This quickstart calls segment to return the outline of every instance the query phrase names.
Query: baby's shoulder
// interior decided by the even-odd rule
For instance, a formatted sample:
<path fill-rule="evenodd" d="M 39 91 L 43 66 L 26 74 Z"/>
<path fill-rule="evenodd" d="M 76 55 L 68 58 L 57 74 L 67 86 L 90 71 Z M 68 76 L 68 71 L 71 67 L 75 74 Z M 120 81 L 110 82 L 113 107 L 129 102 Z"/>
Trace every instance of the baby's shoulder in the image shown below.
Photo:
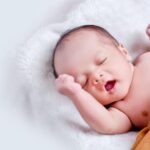
<path fill-rule="evenodd" d="M 149 62 L 150 64 L 150 52 L 146 52 L 142 54 L 137 57 L 135 61 L 135 65 L 141 64 L 145 63 L 144 64 Z"/>

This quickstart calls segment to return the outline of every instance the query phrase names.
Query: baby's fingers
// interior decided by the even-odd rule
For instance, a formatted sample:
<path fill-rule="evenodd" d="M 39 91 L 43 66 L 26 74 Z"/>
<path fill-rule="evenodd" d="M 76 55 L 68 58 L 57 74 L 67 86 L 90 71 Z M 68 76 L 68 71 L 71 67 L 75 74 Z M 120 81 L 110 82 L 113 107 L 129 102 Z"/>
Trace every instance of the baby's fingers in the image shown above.
<path fill-rule="evenodd" d="M 63 75 L 59 75 L 59 76 L 55 81 L 56 83 L 60 82 L 58 83 L 64 83 L 68 81 L 74 81 L 74 78 L 72 76 L 65 74 L 61 74 Z"/>
<path fill-rule="evenodd" d="M 150 23 L 147 27 L 146 32 L 150 39 Z"/>
<path fill-rule="evenodd" d="M 74 78 L 72 76 L 65 74 L 63 74 L 59 76 L 55 81 L 56 88 L 59 92 L 60 91 L 63 89 L 64 89 L 68 88 L 70 84 L 74 83 Z"/>
<path fill-rule="evenodd" d="M 70 96 L 76 93 L 76 91 L 80 91 L 78 90 L 82 88 L 80 86 L 79 84 L 75 82 L 73 77 L 69 75 L 63 74 L 64 75 L 60 75 L 55 81 L 57 91 L 64 95 Z"/>

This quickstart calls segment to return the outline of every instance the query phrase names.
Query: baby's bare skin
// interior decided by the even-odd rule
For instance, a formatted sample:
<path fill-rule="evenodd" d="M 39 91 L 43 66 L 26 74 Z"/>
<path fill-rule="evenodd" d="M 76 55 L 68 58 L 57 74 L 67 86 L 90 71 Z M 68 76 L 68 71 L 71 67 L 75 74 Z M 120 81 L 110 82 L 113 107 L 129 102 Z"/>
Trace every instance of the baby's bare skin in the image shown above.
<path fill-rule="evenodd" d="M 139 128 L 142 128 L 146 126 L 150 120 L 150 93 L 149 89 L 150 85 L 150 51 L 139 56 L 136 61 L 135 64 L 134 79 L 133 77 L 132 85 L 130 91 L 128 95 L 123 101 L 119 101 L 113 105 L 115 107 L 124 112 L 130 118 L 133 125 Z M 148 25 L 146 32 L 149 38 L 150 38 L 150 25 Z"/>
<path fill-rule="evenodd" d="M 58 66 L 56 60 L 56 65 L 59 71 L 59 76 L 56 80 L 56 86 L 59 92 L 71 98 L 71 99 L 76 106 L 84 120 L 94 129 L 100 133 L 111 134 L 123 133 L 129 131 L 133 125 L 137 127 L 142 128 L 147 125 L 150 119 L 150 109 L 149 111 L 150 103 L 150 94 L 149 89 L 150 81 L 149 76 L 150 78 L 150 67 L 149 69 L 150 63 L 149 59 L 150 57 L 150 53 L 146 53 L 140 56 L 137 60 L 134 68 L 131 66 L 129 57 L 126 50 L 122 47 L 118 49 L 120 49 L 122 54 L 125 56 L 126 62 L 124 62 L 124 57 L 119 60 L 121 68 L 120 69 L 124 68 L 128 72 L 125 77 L 129 74 L 131 74 L 127 77 L 127 81 L 130 85 L 129 91 L 124 98 L 119 100 L 114 100 L 123 94 L 127 92 L 129 85 L 123 86 L 125 83 L 125 78 L 121 78 L 121 71 L 115 74 L 113 69 L 109 68 L 110 62 L 112 62 L 113 66 L 117 65 L 115 61 L 110 58 L 109 53 L 104 53 L 104 56 L 108 56 L 108 62 L 100 67 L 100 69 L 107 70 L 107 72 L 103 74 L 105 75 L 104 81 L 109 80 L 115 78 L 119 79 L 117 82 L 117 87 L 112 95 L 111 93 L 107 94 L 100 87 L 96 85 L 96 90 L 92 94 L 90 89 L 87 88 L 92 86 L 91 80 L 87 87 L 84 88 L 81 86 L 82 84 L 77 83 L 73 75 L 78 73 L 71 70 L 70 74 L 72 75 L 65 74 L 62 72 L 67 72 L 66 66 L 62 69 L 59 63 L 59 58 L 58 61 Z M 91 95 L 99 92 L 97 91 L 101 92 L 107 101 L 100 101 L 100 97 L 96 98 L 97 95 Z M 118 57 L 116 58 L 122 57 L 113 50 L 111 55 Z M 146 31 L 147 34 L 150 38 L 150 24 Z M 104 105 L 112 104 L 107 110 Z M 124 90 L 121 92 L 119 87 L 124 87 Z M 116 91 L 120 92 L 120 95 L 115 95 Z M 130 79 L 132 75 L 133 76 L 131 83 L 130 83 Z M 83 68 L 89 68 L 85 64 Z M 127 70 L 127 65 L 131 69 Z M 95 73 L 91 70 L 91 75 Z M 90 46 L 92 47 L 94 45 L 89 45 L 87 48 Z M 132 74 L 133 69 L 135 73 Z M 82 48 L 86 48 L 86 44 L 85 46 Z M 73 64 L 77 66 L 79 64 Z M 100 56 L 104 59 L 105 57 Z M 90 78 L 93 79 L 92 75 Z M 107 48 L 111 51 L 109 47 Z M 86 60 L 90 60 L 90 58 Z M 116 97 L 112 97 L 114 95 Z M 103 45 L 100 46 L 103 47 Z M 94 52 L 97 53 L 97 51 Z M 109 72 L 109 74 L 106 73 Z"/>
<path fill-rule="evenodd" d="M 76 106 L 82 116 L 87 123 L 94 129 L 98 132 L 108 134 L 115 134 L 124 132 L 128 131 L 131 127 L 131 125 L 130 121 L 126 115 L 119 110 L 112 107 L 111 107 L 108 109 L 107 109 L 102 105 L 90 94 L 83 89 L 82 89 L 80 85 L 74 81 L 73 77 L 66 74 L 62 74 L 64 75 L 60 75 L 60 76 L 56 81 L 57 90 L 62 94 L 66 95 L 71 98 L 71 99 Z"/>
<path fill-rule="evenodd" d="M 132 123 L 135 127 L 142 128 L 146 126 L 150 120 L 150 80 L 150 52 L 147 52 L 142 55 L 137 59 L 135 67 L 134 76 L 132 83 L 131 88 L 128 95 L 124 100 L 116 102 L 113 106 L 113 107 L 117 108 L 125 113 L 130 119 Z"/>
<path fill-rule="evenodd" d="M 146 32 L 149 38 L 150 38 L 150 24 L 149 24 L 146 30 Z"/>

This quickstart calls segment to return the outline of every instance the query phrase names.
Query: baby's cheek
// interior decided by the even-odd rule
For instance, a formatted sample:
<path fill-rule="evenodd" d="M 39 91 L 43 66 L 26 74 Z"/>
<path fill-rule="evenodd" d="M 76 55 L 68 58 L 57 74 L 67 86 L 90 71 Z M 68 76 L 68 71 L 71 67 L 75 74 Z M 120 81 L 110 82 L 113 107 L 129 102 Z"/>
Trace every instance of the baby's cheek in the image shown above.
<path fill-rule="evenodd" d="M 74 75 L 78 74 L 77 73 L 77 69 L 76 71 L 75 67 L 71 67 L 69 70 L 69 74 Z"/>
<path fill-rule="evenodd" d="M 94 87 L 90 86 L 91 87 L 87 86 L 83 89 L 85 90 L 93 96 L 95 97 L 97 92 L 96 93 L 96 88 L 93 86 Z"/>

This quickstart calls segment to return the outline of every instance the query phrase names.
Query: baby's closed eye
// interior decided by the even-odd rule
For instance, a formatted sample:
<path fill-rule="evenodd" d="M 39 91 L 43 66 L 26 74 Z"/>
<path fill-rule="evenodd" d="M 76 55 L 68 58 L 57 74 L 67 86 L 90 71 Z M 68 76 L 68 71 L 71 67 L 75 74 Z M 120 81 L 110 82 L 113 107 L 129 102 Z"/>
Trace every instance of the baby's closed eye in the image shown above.
<path fill-rule="evenodd" d="M 107 59 L 107 57 L 106 57 L 102 59 L 97 59 L 96 61 L 96 65 L 100 65 L 104 63 Z"/>

